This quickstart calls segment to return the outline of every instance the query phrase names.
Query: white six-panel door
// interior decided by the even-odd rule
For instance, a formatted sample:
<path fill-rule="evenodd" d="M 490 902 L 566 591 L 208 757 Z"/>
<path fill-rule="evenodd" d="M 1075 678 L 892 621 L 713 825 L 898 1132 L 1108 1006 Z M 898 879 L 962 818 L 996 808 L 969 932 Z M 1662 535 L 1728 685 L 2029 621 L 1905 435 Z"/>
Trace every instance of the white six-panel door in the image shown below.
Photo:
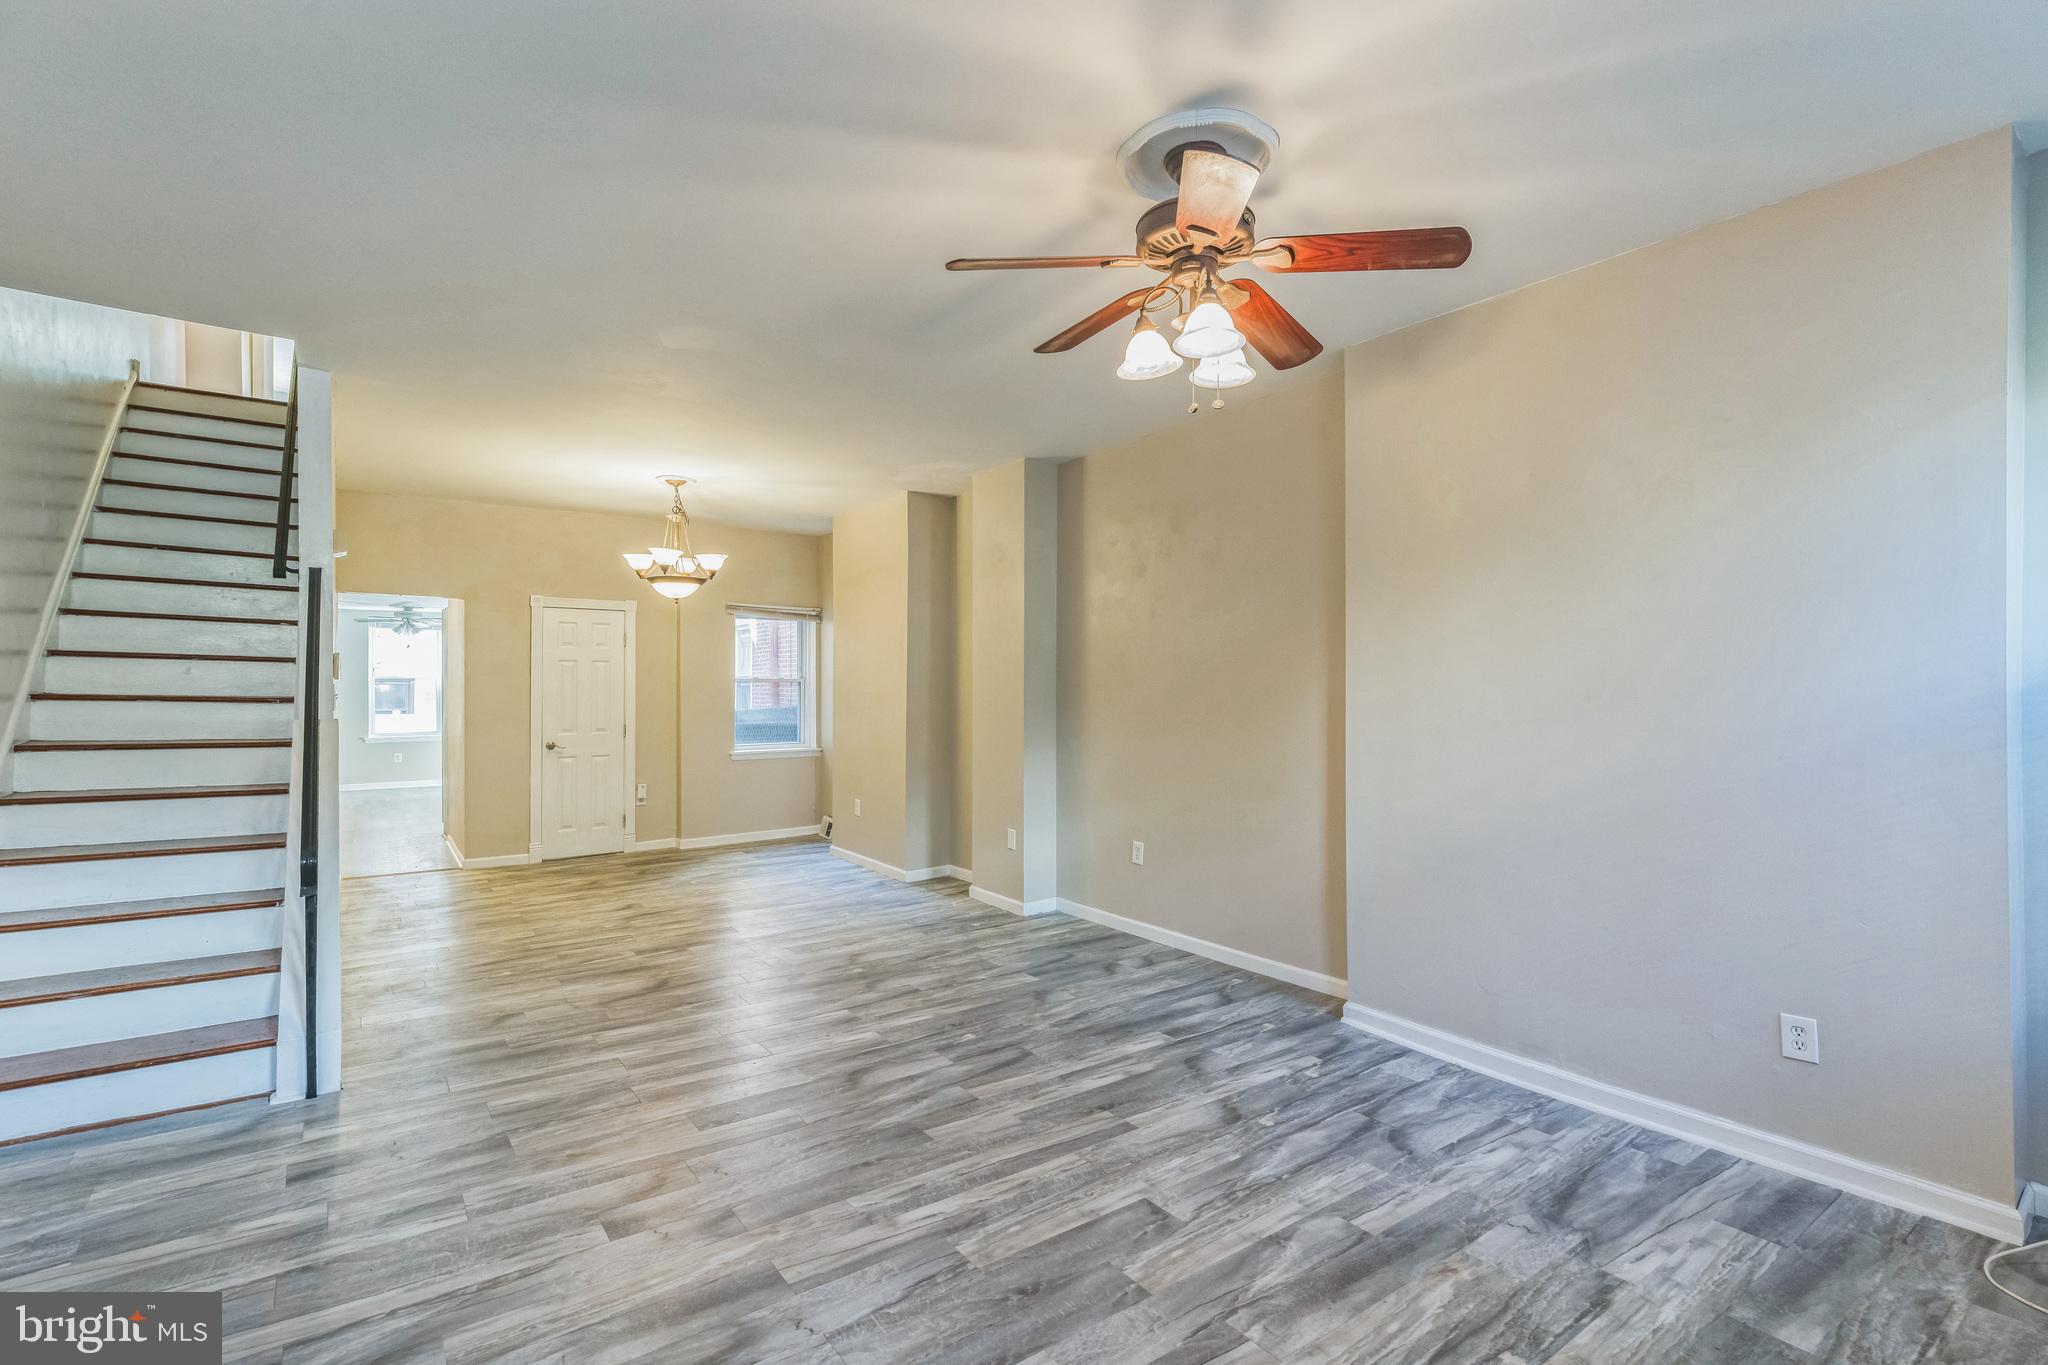
<path fill-rule="evenodd" d="M 582 606 L 537 605 L 539 648 L 537 689 L 540 855 L 543 860 L 622 852 L 625 847 L 630 775 L 626 736 L 630 690 L 628 635 L 631 613 L 623 609 Z"/>

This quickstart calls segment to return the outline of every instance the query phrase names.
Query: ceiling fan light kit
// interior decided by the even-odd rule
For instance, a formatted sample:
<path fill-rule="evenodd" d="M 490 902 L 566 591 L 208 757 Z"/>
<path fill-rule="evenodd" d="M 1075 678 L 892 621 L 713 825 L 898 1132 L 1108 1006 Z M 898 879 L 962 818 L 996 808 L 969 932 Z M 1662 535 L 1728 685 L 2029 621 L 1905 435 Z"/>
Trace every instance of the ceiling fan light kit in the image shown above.
<path fill-rule="evenodd" d="M 635 574 L 666 598 L 675 599 L 688 597 L 712 580 L 725 564 L 729 556 L 721 553 L 696 554 L 691 551 L 688 532 L 688 519 L 681 500 L 681 489 L 690 481 L 685 478 L 671 476 L 661 479 L 672 489 L 672 508 L 666 516 L 663 543 L 644 552 L 627 552 L 622 556 Z"/>
<path fill-rule="evenodd" d="M 1220 390 L 1248 384 L 1256 375 L 1243 353 L 1247 344 L 1278 371 L 1301 365 L 1321 353 L 1322 344 L 1253 279 L 1224 277 L 1224 270 L 1248 264 L 1273 274 L 1457 268 L 1470 256 L 1471 238 L 1462 226 L 1257 238 L 1249 198 L 1279 145 L 1272 126 L 1239 109 L 1207 108 L 1168 115 L 1144 125 L 1121 145 L 1117 157 L 1133 190 L 1157 200 L 1137 220 L 1135 253 L 1127 256 L 964 258 L 947 262 L 948 270 L 1150 267 L 1166 277 L 1160 284 L 1132 290 L 1034 349 L 1043 355 L 1067 351 L 1135 313 L 1137 319 L 1116 375 L 1139 382 L 1176 372 L 1182 357 L 1198 362 L 1189 378 L 1194 388 L 1218 391 L 1213 406 L 1222 407 Z M 1162 304 L 1170 306 L 1181 334 L 1169 342 L 1147 314 Z"/>

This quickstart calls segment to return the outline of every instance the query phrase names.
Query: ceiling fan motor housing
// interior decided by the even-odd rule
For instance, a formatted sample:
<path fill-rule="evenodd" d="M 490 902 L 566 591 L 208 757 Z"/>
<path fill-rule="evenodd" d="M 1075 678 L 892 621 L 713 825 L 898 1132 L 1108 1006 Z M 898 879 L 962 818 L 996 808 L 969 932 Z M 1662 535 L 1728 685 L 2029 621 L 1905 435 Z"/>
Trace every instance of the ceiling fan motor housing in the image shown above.
<path fill-rule="evenodd" d="M 1249 208 L 1242 214 L 1236 231 L 1225 241 L 1204 240 L 1196 243 L 1177 227 L 1177 200 L 1170 198 L 1156 203 L 1141 216 L 1137 224 L 1135 254 L 1157 268 L 1169 268 L 1175 260 L 1199 249 L 1211 250 L 1221 257 L 1250 251 L 1255 241 L 1255 217 Z"/>

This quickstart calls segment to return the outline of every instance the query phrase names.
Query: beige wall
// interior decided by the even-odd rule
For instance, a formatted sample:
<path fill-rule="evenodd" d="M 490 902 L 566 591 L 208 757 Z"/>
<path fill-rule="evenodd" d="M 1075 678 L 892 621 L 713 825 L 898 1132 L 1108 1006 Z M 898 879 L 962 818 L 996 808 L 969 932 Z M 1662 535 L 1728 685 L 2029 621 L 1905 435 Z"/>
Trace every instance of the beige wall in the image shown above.
<path fill-rule="evenodd" d="M 1058 893 L 1057 699 L 1058 466 L 1050 461 L 1025 460 L 978 473 L 972 482 L 971 653 L 971 864 L 976 888 L 1036 912 L 1053 908 Z M 1018 847 L 1009 848 L 1008 831 L 1017 831 Z"/>
<path fill-rule="evenodd" d="M 820 617 L 817 641 L 818 699 L 817 732 L 821 755 L 816 764 L 815 801 L 821 819 L 833 813 L 832 763 L 835 743 L 834 718 L 835 615 L 833 589 L 833 538 L 828 534 L 818 538 L 819 568 Z"/>
<path fill-rule="evenodd" d="M 2007 333 L 2012 222 L 2010 140 L 2001 132 L 1851 180 L 1353 348 L 1347 356 L 1349 952 L 1353 1001 L 1588 1076 L 2009 1203 L 2014 1170 L 2007 860 Z M 1820 1020 L 1822 1066 L 1779 1058 L 1779 1011 Z"/>
<path fill-rule="evenodd" d="M 527 851 L 531 594 L 637 602 L 635 780 L 648 784 L 649 801 L 635 811 L 635 835 L 643 841 L 678 837 L 678 769 L 681 765 L 683 838 L 794 827 L 817 819 L 812 759 L 745 761 L 730 760 L 732 655 L 725 601 L 816 605 L 817 538 L 695 522 L 692 541 L 699 549 L 725 551 L 732 559 L 712 586 L 677 604 L 662 598 L 634 579 L 618 556 L 659 536 L 661 518 L 498 505 L 346 490 L 339 493 L 338 531 L 349 554 L 336 565 L 340 591 L 421 593 L 464 599 L 464 812 L 458 843 L 465 857 L 508 856 Z M 678 618 L 688 665 L 678 689 Z"/>
<path fill-rule="evenodd" d="M 951 865 L 966 873 L 972 874 L 973 846 L 973 526 L 972 493 L 968 489 L 955 497 L 953 572 L 953 692 L 954 712 L 951 833 Z"/>
<path fill-rule="evenodd" d="M 835 845 L 899 869 L 903 868 L 907 793 L 909 512 L 907 496 L 900 494 L 835 517 L 832 536 L 833 748 L 830 761 Z"/>
<path fill-rule="evenodd" d="M 183 343 L 184 384 L 190 387 L 235 394 L 244 393 L 246 386 L 246 334 L 240 331 L 190 322 L 183 324 Z"/>
<path fill-rule="evenodd" d="M 907 659 L 907 760 L 904 868 L 926 869 L 956 864 L 953 845 L 957 662 L 954 554 L 956 543 L 955 503 L 951 497 L 912 492 L 907 497 L 909 547 Z"/>
<path fill-rule="evenodd" d="M 443 831 L 461 847 L 467 847 L 467 785 L 466 696 L 468 684 L 465 647 L 467 616 L 465 603 L 451 598 L 443 612 L 443 664 L 444 686 L 443 708 L 442 793 Z"/>
<path fill-rule="evenodd" d="M 1059 519 L 1060 894 L 1067 899 L 1340 980 L 1345 976 L 1342 807 L 1343 386 L 1341 368 L 1330 364 L 1282 392 L 1203 413 L 1151 438 L 1061 465 Z M 1147 845 L 1143 867 L 1131 862 L 1131 841 Z"/>

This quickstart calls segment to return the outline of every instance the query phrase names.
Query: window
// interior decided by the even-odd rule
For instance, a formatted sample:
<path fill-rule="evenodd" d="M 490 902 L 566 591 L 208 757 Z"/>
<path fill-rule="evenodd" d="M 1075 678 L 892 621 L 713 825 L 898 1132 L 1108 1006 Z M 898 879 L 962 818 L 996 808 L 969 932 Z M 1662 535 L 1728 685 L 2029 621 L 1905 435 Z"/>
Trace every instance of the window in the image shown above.
<path fill-rule="evenodd" d="M 793 611 L 788 614 L 753 614 L 739 608 L 733 611 L 735 652 L 734 755 L 813 749 L 815 745 L 813 662 L 815 622 L 807 616 Z"/>
<path fill-rule="evenodd" d="M 369 735 L 374 738 L 391 739 L 429 738 L 439 736 L 442 655 L 440 630 L 415 626 L 405 634 L 390 624 L 368 625 L 368 671 L 370 696 Z"/>

